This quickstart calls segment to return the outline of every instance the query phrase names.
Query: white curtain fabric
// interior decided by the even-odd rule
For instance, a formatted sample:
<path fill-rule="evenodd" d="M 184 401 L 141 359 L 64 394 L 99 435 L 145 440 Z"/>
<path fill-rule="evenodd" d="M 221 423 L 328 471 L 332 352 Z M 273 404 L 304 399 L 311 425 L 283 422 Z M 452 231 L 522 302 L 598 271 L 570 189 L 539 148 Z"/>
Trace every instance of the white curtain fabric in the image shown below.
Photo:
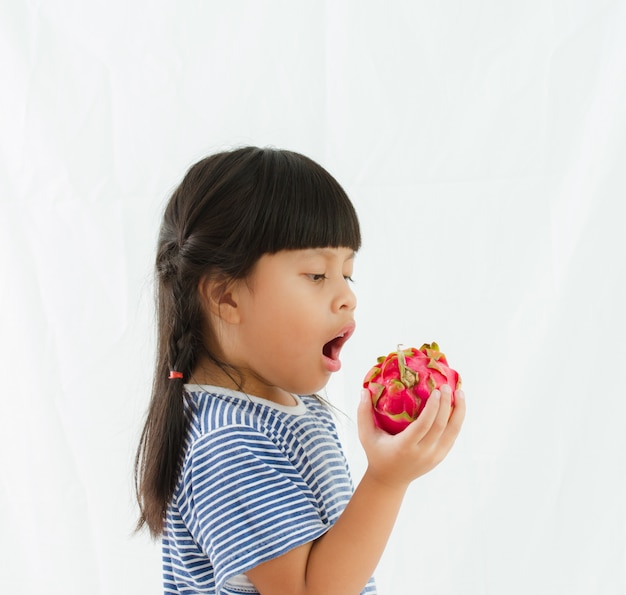
<path fill-rule="evenodd" d="M 154 341 L 151 270 L 158 223 L 164 202 L 189 165 L 210 152 L 244 144 L 270 145 L 301 151 L 328 167 L 350 194 L 362 220 L 364 243 L 355 267 L 358 331 L 343 353 L 344 367 L 328 386 L 327 396 L 346 413 L 338 418 L 356 481 L 365 468 L 353 421 L 361 380 L 377 356 L 394 350 L 397 343 L 416 346 L 436 340 L 463 377 L 469 412 L 462 435 L 445 463 L 413 484 L 376 575 L 381 595 L 624 595 L 626 591 L 625 271 L 626 123 L 626 5 L 622 0 L 334 1 L 0 1 L 0 369 L 0 591 L 17 594 L 153 594 L 161 591 L 159 544 L 134 533 L 133 457 L 150 389 Z"/>

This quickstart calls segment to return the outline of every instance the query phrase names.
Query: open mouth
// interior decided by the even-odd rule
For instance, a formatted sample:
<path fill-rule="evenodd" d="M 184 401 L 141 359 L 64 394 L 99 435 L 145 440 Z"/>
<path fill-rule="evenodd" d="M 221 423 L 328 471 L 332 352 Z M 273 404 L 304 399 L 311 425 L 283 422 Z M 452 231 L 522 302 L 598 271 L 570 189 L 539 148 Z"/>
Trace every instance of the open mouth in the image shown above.
<path fill-rule="evenodd" d="M 355 328 L 354 322 L 346 326 L 338 333 L 339 334 L 324 345 L 322 350 L 325 357 L 330 366 L 334 371 L 338 370 L 340 366 L 339 355 L 343 346 L 353 333 Z"/>

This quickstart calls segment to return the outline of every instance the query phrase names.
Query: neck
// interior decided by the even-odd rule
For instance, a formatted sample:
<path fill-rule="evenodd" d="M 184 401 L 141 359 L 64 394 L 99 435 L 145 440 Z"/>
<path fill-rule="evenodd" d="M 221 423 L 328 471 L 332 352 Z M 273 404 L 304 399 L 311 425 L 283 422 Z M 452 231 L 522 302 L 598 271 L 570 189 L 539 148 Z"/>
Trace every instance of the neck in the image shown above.
<path fill-rule="evenodd" d="M 291 406 L 297 404 L 292 394 L 277 386 L 272 386 L 249 370 L 239 369 L 227 364 L 222 366 L 206 357 L 199 361 L 192 374 L 190 379 L 192 383 L 218 386 L 238 391 L 254 396 L 260 397 L 281 405 Z"/>

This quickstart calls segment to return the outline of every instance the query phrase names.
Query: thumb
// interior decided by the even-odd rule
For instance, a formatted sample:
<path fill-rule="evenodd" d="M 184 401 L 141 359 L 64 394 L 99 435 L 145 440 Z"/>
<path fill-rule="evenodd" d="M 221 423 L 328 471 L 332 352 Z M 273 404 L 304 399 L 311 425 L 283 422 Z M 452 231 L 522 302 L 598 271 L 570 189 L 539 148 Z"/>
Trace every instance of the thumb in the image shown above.
<path fill-rule="evenodd" d="M 376 429 L 373 412 L 373 406 L 370 393 L 367 389 L 362 389 L 361 396 L 357 412 L 357 420 L 359 435 L 361 442 L 367 436 L 373 433 Z"/>

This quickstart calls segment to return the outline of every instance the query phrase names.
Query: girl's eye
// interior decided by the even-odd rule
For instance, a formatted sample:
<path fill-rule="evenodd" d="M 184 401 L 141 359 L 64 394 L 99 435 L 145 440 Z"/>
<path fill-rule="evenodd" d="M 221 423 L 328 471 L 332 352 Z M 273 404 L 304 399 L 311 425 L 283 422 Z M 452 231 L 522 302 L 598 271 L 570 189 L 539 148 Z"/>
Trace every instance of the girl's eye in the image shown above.
<path fill-rule="evenodd" d="M 324 274 L 308 274 L 308 276 L 312 281 L 317 282 L 328 279 L 328 277 Z M 354 281 L 352 277 L 348 275 L 343 275 L 344 280 L 353 283 Z"/>

